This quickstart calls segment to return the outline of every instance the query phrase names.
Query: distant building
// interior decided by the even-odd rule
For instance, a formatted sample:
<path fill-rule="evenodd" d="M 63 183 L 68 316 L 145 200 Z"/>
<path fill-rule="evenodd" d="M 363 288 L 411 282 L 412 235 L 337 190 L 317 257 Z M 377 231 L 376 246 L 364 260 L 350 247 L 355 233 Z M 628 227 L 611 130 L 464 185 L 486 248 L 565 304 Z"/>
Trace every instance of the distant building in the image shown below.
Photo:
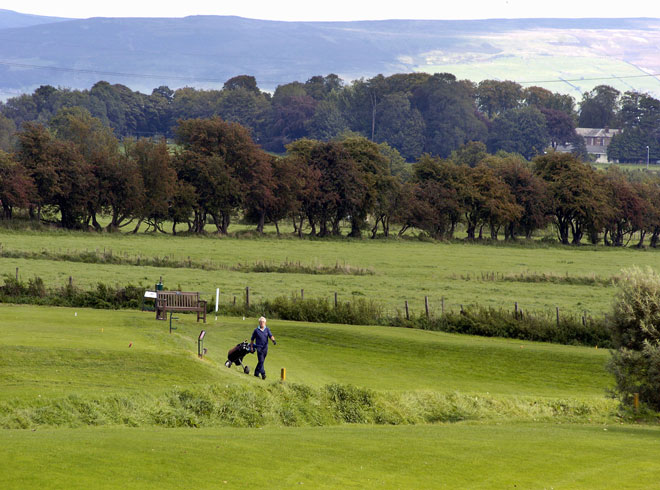
<path fill-rule="evenodd" d="M 617 163 L 608 160 L 607 153 L 607 148 L 609 145 L 613 136 L 620 133 L 621 129 L 599 128 L 576 128 L 577 134 L 583 138 L 585 142 L 587 153 L 595 155 L 597 163 Z M 556 151 L 563 152 L 569 152 L 573 149 L 571 144 L 564 146 L 558 146 Z"/>

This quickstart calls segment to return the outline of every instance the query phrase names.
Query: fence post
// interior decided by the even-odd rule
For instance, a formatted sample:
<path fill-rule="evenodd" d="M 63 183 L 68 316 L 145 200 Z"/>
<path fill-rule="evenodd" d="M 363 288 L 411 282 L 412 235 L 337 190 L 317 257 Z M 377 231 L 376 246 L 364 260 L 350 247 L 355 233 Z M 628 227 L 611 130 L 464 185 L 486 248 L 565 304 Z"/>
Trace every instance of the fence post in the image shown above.
<path fill-rule="evenodd" d="M 441 308 L 442 314 L 444 317 L 445 311 L 445 300 L 444 295 L 441 299 Z"/>
<path fill-rule="evenodd" d="M 338 306 L 338 294 L 335 290 L 334 295 L 334 304 L 335 310 Z"/>
<path fill-rule="evenodd" d="M 515 306 L 514 304 L 515 310 L 515 319 L 518 319 L 518 302 L 515 302 Z"/>
<path fill-rule="evenodd" d="M 250 290 L 249 286 L 247 287 L 246 288 L 246 307 L 249 308 L 250 304 Z"/>
<path fill-rule="evenodd" d="M 304 301 L 304 289 L 301 288 L 301 301 Z"/>
<path fill-rule="evenodd" d="M 408 302 L 409 301 L 405 300 L 405 304 L 406 320 L 409 320 L 409 309 Z"/>
<path fill-rule="evenodd" d="M 71 288 L 73 284 L 72 276 L 69 276 L 69 287 Z"/>
<path fill-rule="evenodd" d="M 425 309 L 427 320 L 429 317 L 429 307 L 428 296 L 425 296 Z"/>
<path fill-rule="evenodd" d="M 18 281 L 19 275 L 19 269 L 20 268 L 16 267 L 16 281 Z"/>
<path fill-rule="evenodd" d="M 559 307 L 556 307 L 556 323 L 558 327 L 560 323 Z"/>

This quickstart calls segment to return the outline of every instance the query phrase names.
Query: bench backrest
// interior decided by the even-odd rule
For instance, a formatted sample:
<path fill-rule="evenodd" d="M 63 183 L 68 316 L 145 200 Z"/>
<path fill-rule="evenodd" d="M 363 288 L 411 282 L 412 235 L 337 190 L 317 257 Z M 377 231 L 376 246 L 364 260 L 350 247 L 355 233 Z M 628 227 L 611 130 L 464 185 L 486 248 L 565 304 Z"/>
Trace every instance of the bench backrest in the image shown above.
<path fill-rule="evenodd" d="M 174 307 L 194 307 L 198 306 L 199 300 L 199 293 L 197 292 L 164 291 L 158 291 L 158 301 L 163 301 L 164 300 L 167 306 Z"/>

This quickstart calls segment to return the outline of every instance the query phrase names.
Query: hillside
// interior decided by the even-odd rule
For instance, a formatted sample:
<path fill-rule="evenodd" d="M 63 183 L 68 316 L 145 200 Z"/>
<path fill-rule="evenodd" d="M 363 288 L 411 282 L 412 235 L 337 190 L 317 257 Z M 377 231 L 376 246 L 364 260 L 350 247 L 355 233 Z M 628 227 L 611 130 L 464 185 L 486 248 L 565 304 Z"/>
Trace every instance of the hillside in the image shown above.
<path fill-rule="evenodd" d="M 67 20 L 69 19 L 57 17 L 52 17 L 20 13 L 4 9 L 0 9 L 0 29 L 14 28 L 18 28 L 42 24 L 52 23 Z"/>
<path fill-rule="evenodd" d="M 336 73 L 346 80 L 383 74 L 418 71 L 448 72 L 477 81 L 487 78 L 513 78 L 519 81 L 567 80 L 560 83 L 536 83 L 555 91 L 570 93 L 576 97 L 604 80 L 570 81 L 575 79 L 632 76 L 639 77 L 605 81 L 617 88 L 660 92 L 658 79 L 641 75 L 660 72 L 660 61 L 654 52 L 660 38 L 658 19 L 544 19 L 457 21 L 424 21 L 404 20 L 348 22 L 280 22 L 218 16 L 198 16 L 182 18 L 96 18 L 23 26 L 2 23 L 11 16 L 3 10 L 0 22 L 0 97 L 6 98 L 21 91 L 30 92 L 42 84 L 75 88 L 88 88 L 101 79 L 150 93 L 155 86 L 167 85 L 171 88 L 190 86 L 205 88 L 220 87 L 227 79 L 240 74 L 254 75 L 262 89 L 273 90 L 277 85 L 296 80 L 304 81 L 314 75 Z"/>

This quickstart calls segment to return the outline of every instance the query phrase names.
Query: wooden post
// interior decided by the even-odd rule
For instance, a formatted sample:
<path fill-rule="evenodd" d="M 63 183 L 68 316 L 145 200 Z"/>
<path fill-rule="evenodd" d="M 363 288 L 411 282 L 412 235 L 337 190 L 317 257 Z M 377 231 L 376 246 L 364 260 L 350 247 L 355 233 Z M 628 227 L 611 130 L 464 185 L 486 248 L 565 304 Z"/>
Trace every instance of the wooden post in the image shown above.
<path fill-rule="evenodd" d="M 235 307 L 236 303 L 236 297 L 234 294 L 233 299 L 233 304 Z"/>
<path fill-rule="evenodd" d="M 445 300 L 444 295 L 441 299 L 441 308 L 442 314 L 444 317 L 445 311 Z"/>
<path fill-rule="evenodd" d="M 406 320 L 409 320 L 409 309 L 408 302 L 409 301 L 405 300 L 405 304 Z"/>
<path fill-rule="evenodd" d="M 281 381 L 286 381 L 286 368 L 281 368 Z"/>
<path fill-rule="evenodd" d="M 583 326 L 586 326 L 586 313 L 585 311 L 582 317 L 582 322 Z"/>
<path fill-rule="evenodd" d="M 637 412 L 639 408 L 639 393 L 634 393 L 634 406 L 635 412 Z"/>
<path fill-rule="evenodd" d="M 518 319 L 518 304 L 516 301 L 514 305 L 515 309 L 515 318 Z"/>
<path fill-rule="evenodd" d="M 559 311 L 559 307 L 556 307 L 556 322 L 557 326 L 559 326 L 560 320 Z"/>
<path fill-rule="evenodd" d="M 425 296 L 425 311 L 427 319 L 429 318 L 429 307 L 428 296 Z"/>
<path fill-rule="evenodd" d="M 72 276 L 69 276 L 69 286 L 70 288 L 74 285 L 73 284 Z"/>
<path fill-rule="evenodd" d="M 20 268 L 16 267 L 16 281 L 18 281 L 19 275 L 19 269 Z"/>
<path fill-rule="evenodd" d="M 338 306 L 338 294 L 335 290 L 334 295 L 334 304 L 335 310 Z"/>
<path fill-rule="evenodd" d="M 246 307 L 249 308 L 250 304 L 250 288 L 248 287 L 246 287 Z"/>
<path fill-rule="evenodd" d="M 301 288 L 301 301 L 304 301 L 304 289 Z"/>

